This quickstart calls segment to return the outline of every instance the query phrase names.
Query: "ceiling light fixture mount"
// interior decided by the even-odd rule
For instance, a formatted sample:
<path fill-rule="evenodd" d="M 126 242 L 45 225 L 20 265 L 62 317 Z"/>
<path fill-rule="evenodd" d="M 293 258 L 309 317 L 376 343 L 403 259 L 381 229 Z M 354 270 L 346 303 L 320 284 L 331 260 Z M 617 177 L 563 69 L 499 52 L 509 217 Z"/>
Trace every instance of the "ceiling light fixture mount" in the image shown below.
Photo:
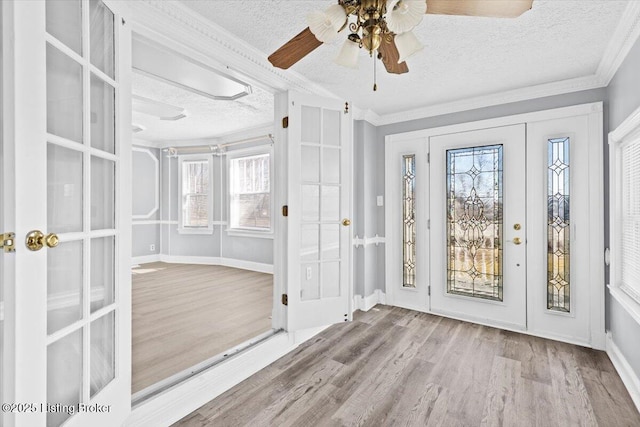
<path fill-rule="evenodd" d="M 287 69 L 324 43 L 330 43 L 337 39 L 339 34 L 348 28 L 349 33 L 335 61 L 340 65 L 351 68 L 358 68 L 360 48 L 364 48 L 371 57 L 381 59 L 388 73 L 401 74 L 408 72 L 406 60 L 424 47 L 412 31 L 422 21 L 424 14 L 457 15 L 506 18 L 518 17 L 532 7 L 533 0 L 344 0 L 338 0 L 337 4 L 333 4 L 323 11 L 312 12 L 307 17 L 308 27 L 267 58 L 275 67 Z"/>

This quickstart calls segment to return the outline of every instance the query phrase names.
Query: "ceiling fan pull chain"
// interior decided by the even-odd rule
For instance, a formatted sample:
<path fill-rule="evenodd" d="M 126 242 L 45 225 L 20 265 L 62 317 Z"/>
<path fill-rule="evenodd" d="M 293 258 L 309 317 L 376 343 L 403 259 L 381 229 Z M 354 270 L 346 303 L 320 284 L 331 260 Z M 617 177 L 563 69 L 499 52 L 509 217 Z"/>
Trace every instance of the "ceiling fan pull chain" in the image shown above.
<path fill-rule="evenodd" d="M 377 60 L 376 56 L 373 56 L 374 74 L 374 80 L 373 91 L 377 91 L 377 68 L 376 63 L 377 65 Z"/>

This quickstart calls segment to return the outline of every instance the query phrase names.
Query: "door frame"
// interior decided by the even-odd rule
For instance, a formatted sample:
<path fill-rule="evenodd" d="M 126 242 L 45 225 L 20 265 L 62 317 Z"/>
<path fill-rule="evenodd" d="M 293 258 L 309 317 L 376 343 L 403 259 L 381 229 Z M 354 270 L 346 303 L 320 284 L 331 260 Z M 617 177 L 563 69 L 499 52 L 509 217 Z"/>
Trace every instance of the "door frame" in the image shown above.
<path fill-rule="evenodd" d="M 605 349 L 605 296 L 604 231 L 604 195 L 603 102 L 590 103 L 463 123 L 389 135 L 385 136 L 385 200 L 394 200 L 391 195 L 393 186 L 392 175 L 386 171 L 392 170 L 395 157 L 389 154 L 394 152 L 396 144 L 409 141 L 423 140 L 427 145 L 430 137 L 455 133 L 526 123 L 530 123 L 577 116 L 588 116 L 588 136 L 589 197 L 591 202 L 589 213 L 589 230 L 590 242 L 589 257 L 590 333 L 590 345 L 597 349 Z M 393 220 L 392 207 L 388 202 L 385 207 L 385 219 L 386 241 L 391 242 L 399 239 Z M 396 269 L 387 268 L 385 274 L 385 291 L 389 301 L 394 301 L 394 288 L 391 284 L 397 281 Z M 502 327 L 505 329 L 546 338 L 569 342 L 566 337 L 529 330 L 524 331 Z M 392 252 L 394 245 L 387 243 L 385 250 L 386 265 L 390 264 L 400 255 Z M 420 311 L 431 313 L 430 304 Z M 571 342 L 576 344 L 585 345 L 585 342 Z M 527 207 L 527 216 L 529 216 L 531 207 Z M 495 325 L 479 322 L 491 326 Z"/>

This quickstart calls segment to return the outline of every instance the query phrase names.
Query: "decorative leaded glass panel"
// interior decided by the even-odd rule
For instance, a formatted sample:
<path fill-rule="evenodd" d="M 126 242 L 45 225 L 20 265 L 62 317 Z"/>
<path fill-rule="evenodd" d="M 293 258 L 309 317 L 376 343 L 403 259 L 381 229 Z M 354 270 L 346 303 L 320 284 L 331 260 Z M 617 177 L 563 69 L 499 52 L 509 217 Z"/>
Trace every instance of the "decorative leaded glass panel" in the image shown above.
<path fill-rule="evenodd" d="M 569 138 L 548 139 L 548 181 L 547 196 L 548 242 L 547 255 L 548 261 L 547 278 L 547 309 L 566 312 L 570 312 L 570 195 Z"/>
<path fill-rule="evenodd" d="M 416 248 L 415 244 L 416 240 L 415 209 L 415 155 L 404 155 L 402 161 L 402 210 L 403 214 L 402 218 L 403 222 L 403 287 L 416 288 L 416 283 L 415 265 L 416 257 Z"/>
<path fill-rule="evenodd" d="M 495 145 L 447 150 L 447 293 L 501 301 L 503 297 L 502 253 L 503 241 L 503 145 Z"/>

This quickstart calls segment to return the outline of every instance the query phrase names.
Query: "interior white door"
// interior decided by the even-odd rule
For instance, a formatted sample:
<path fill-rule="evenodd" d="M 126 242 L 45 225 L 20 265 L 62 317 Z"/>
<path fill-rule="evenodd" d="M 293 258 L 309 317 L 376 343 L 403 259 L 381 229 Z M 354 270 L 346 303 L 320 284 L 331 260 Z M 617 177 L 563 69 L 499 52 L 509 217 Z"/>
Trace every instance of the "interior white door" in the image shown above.
<path fill-rule="evenodd" d="M 130 285 L 130 166 L 130 27 L 126 3 L 108 0 L 77 0 L 73 1 L 23 1 L 3 2 L 3 99 L 5 156 L 2 165 L 10 181 L 5 217 L 16 234 L 16 253 L 2 255 L 16 278 L 7 284 L 5 307 L 7 337 L 4 364 L 5 379 L 3 401 L 15 406 L 3 407 L 5 426 L 121 426 L 131 409 Z"/>
<path fill-rule="evenodd" d="M 431 289 L 431 311 L 478 322 L 518 329 L 526 329 L 526 205 L 525 124 L 430 137 Z"/>
<path fill-rule="evenodd" d="M 298 330 L 350 320 L 351 280 L 351 176 L 352 118 L 344 101 L 288 92 L 287 165 L 287 292 L 288 298 L 287 321 L 288 330 Z"/>

